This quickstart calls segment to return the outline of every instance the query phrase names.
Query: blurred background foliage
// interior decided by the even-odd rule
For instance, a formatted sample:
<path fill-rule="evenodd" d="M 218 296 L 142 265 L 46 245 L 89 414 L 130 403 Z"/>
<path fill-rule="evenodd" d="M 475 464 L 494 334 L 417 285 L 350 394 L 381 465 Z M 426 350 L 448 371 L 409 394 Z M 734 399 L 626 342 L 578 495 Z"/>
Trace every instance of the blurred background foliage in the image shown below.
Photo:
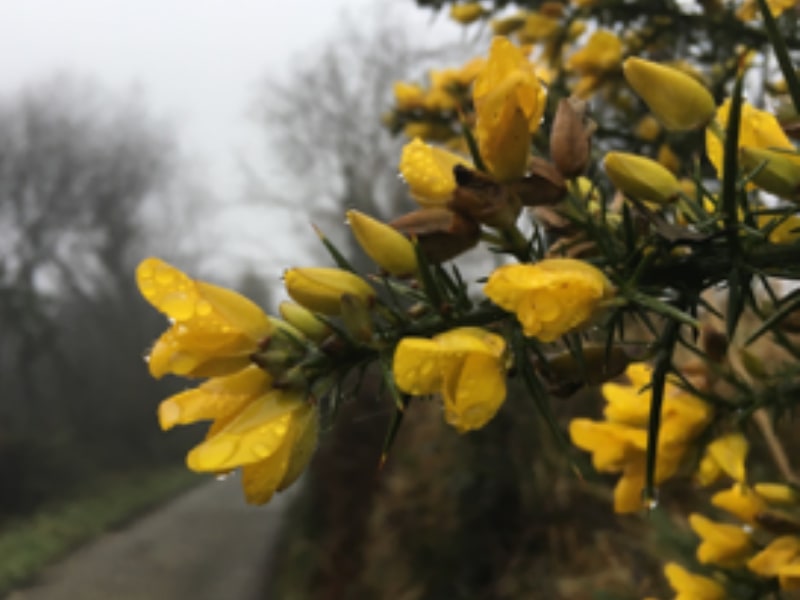
<path fill-rule="evenodd" d="M 95 511 L 88 529 L 117 518 L 190 482 L 173 469 L 182 461 L 181 449 L 198 435 L 190 430 L 165 439 L 154 426 L 154 404 L 142 399 L 159 397 L 165 386 L 149 379 L 142 358 L 161 322 L 140 299 L 130 274 L 147 247 L 157 245 L 179 252 L 179 240 L 159 237 L 152 214 L 169 215 L 180 158 L 168 128 L 150 114 L 139 101 L 113 95 L 86 80 L 62 74 L 0 98 L 0 382 L 0 531 L 10 533 L 25 519 L 93 494 L 108 498 L 112 490 L 128 481 L 138 481 L 136 494 L 128 490 L 129 508 Z M 81 526 L 66 519 L 59 526 L 66 539 L 82 540 Z M 6 567 L 27 551 L 19 545 L 9 557 L 2 548 Z M 0 590 L 8 583 L 6 569 L 0 575 Z M 160 479 L 156 474 L 165 469 L 171 475 Z M 60 537 L 58 526 L 51 536 Z M 154 478 L 142 475 L 153 470 Z"/>

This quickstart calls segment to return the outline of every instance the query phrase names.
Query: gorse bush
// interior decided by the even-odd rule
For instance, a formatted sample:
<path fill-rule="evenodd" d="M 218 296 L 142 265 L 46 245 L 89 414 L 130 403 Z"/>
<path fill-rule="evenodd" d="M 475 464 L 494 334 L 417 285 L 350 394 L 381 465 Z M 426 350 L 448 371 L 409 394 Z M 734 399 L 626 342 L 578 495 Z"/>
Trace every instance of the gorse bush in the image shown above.
<path fill-rule="evenodd" d="M 612 510 L 620 515 L 654 510 L 676 484 L 709 510 L 685 515 L 697 539 L 695 558 L 683 565 L 668 561 L 663 573 L 679 598 L 757 598 L 800 587 L 800 489 L 775 420 L 791 418 L 800 387 L 797 332 L 799 260 L 800 155 L 791 137 L 798 134 L 800 91 L 792 57 L 798 48 L 796 2 L 532 2 L 513 14 L 504 3 L 454 3 L 447 8 L 455 21 L 494 32 L 486 50 L 460 67 L 431 72 L 426 82 L 397 82 L 385 125 L 409 138 L 397 162 L 416 208 L 386 224 L 353 209 L 346 216 L 356 240 L 378 268 L 359 273 L 323 233 L 317 231 L 335 266 L 294 267 L 283 273 L 289 297 L 272 317 L 239 294 L 193 279 L 155 257 L 141 262 L 136 274 L 141 293 L 172 322 L 149 353 L 150 372 L 206 379 L 196 388 L 170 397 L 158 408 L 162 428 L 211 419 L 207 438 L 188 453 L 188 464 L 193 470 L 218 473 L 240 468 L 246 500 L 261 504 L 296 480 L 310 461 L 323 423 L 334 421 L 341 404 L 355 398 L 368 373 L 379 373 L 384 399 L 395 408 L 378 464 L 387 461 L 404 418 L 419 397 L 440 398 L 444 421 L 467 436 L 493 420 L 512 389 L 522 390 L 566 458 L 586 451 L 596 472 L 613 475 Z M 602 418 L 573 416 L 564 430 L 552 402 L 583 388 L 599 389 L 604 400 Z M 452 259 L 475 248 L 495 254 L 497 265 L 476 282 L 466 281 Z M 755 441 L 763 451 L 747 456 Z"/>

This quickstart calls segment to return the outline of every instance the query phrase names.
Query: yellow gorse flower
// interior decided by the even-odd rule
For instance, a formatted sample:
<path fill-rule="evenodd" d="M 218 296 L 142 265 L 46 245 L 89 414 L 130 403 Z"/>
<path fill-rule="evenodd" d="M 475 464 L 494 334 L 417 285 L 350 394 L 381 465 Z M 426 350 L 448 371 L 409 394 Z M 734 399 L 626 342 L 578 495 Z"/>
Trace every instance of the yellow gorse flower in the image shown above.
<path fill-rule="evenodd" d="M 504 361 L 505 343 L 504 338 L 479 328 L 464 327 L 445 332 L 430 339 L 411 337 L 403 338 L 396 348 L 393 361 L 393 373 L 396 385 L 400 390 L 413 395 L 442 394 L 446 421 L 462 433 L 483 427 L 498 411 L 506 397 L 506 381 Z"/>
<path fill-rule="evenodd" d="M 148 258 L 140 263 L 136 272 L 137 284 L 143 296 L 157 309 L 171 319 L 172 325 L 154 344 L 148 359 L 150 373 L 158 378 L 168 373 L 194 377 L 207 377 L 234 373 L 250 364 L 250 355 L 258 349 L 259 343 L 270 335 L 272 327 L 268 318 L 261 309 L 248 299 L 232 291 L 210 284 L 193 280 L 174 267 L 157 258 Z"/>
<path fill-rule="evenodd" d="M 709 485 L 714 482 L 724 473 L 735 481 L 743 483 L 746 478 L 745 460 L 749 447 L 748 441 L 742 433 L 730 433 L 721 436 L 712 441 L 706 448 L 704 455 L 700 462 L 696 476 L 700 485 Z"/>
<path fill-rule="evenodd" d="M 567 59 L 565 66 L 568 71 L 578 74 L 580 78 L 573 88 L 573 93 L 580 98 L 586 98 L 602 83 L 607 75 L 618 69 L 622 59 L 622 41 L 613 33 L 606 30 L 600 30 L 591 35 L 585 46 L 575 52 Z"/>
<path fill-rule="evenodd" d="M 178 393 L 161 402 L 157 413 L 162 430 L 203 420 L 214 421 L 204 441 L 188 453 L 187 464 L 193 470 L 203 472 L 221 472 L 243 466 L 243 486 L 248 502 L 261 504 L 268 501 L 275 491 L 282 490 L 295 480 L 306 466 L 317 442 L 317 411 L 297 392 L 272 389 L 272 377 L 253 363 L 251 357 L 275 331 L 274 322 L 250 301 L 234 292 L 205 283 L 196 281 L 159 259 L 147 258 L 137 268 L 137 282 L 144 297 L 173 320 L 173 326 L 155 343 L 149 362 L 151 373 L 157 377 L 167 373 L 211 378 L 195 388 Z"/>
<path fill-rule="evenodd" d="M 631 383 L 606 383 L 601 387 L 606 403 L 604 414 L 607 420 L 600 422 L 582 418 L 573 419 L 568 426 L 573 445 L 592 453 L 593 466 L 600 472 L 622 473 L 614 491 L 614 510 L 618 513 L 636 512 L 642 508 L 642 490 L 645 484 L 646 466 L 647 426 L 652 398 L 651 391 L 645 387 L 652 380 L 652 367 L 643 363 L 635 363 L 628 366 L 626 374 Z M 709 405 L 668 381 L 666 385 L 656 458 L 655 482 L 660 483 L 673 476 L 678 469 L 691 443 L 711 421 L 712 409 Z"/>
<path fill-rule="evenodd" d="M 735 525 L 715 522 L 698 513 L 692 513 L 689 518 L 690 525 L 694 532 L 702 539 L 695 553 L 700 564 L 713 564 L 725 567 L 734 567 L 742 564 L 753 548 L 749 535 L 742 527 Z"/>
<path fill-rule="evenodd" d="M 313 407 L 304 401 L 301 393 L 296 391 L 276 390 L 268 388 L 260 391 L 243 408 L 230 418 L 215 420 L 207 438 L 192 450 L 187 457 L 187 463 L 190 468 L 197 471 L 218 472 L 261 461 L 277 452 L 287 440 L 287 436 L 293 428 L 300 431 L 315 414 Z"/>
<path fill-rule="evenodd" d="M 481 156 L 493 177 L 499 181 L 507 181 L 522 176 L 525 172 L 531 144 L 531 134 L 537 130 L 546 105 L 546 91 L 537 77 L 534 66 L 517 46 L 504 37 L 494 37 L 488 59 L 475 81 L 473 94 L 476 116 L 476 136 Z"/>
<path fill-rule="evenodd" d="M 305 469 L 317 444 L 319 421 L 316 407 L 307 403 L 299 392 L 269 389 L 253 390 L 249 403 L 232 416 L 216 418 L 205 440 L 193 448 L 186 458 L 187 465 L 194 471 L 216 473 L 242 467 L 242 485 L 248 502 L 252 504 L 263 504 L 269 501 L 274 493 L 285 489 L 295 481 Z"/>
<path fill-rule="evenodd" d="M 772 114 L 758 109 L 743 101 L 741 108 L 741 117 L 738 144 L 739 149 L 745 147 L 759 149 L 782 149 L 794 151 L 794 147 L 776 119 Z M 723 178 L 723 143 L 710 126 L 706 131 L 706 152 L 709 159 L 715 168 L 719 177 Z M 718 125 L 724 130 L 727 126 L 731 100 L 727 98 L 717 110 L 715 119 Z"/>
<path fill-rule="evenodd" d="M 767 546 L 747 562 L 747 568 L 754 573 L 766 578 L 778 577 L 781 589 L 788 590 L 795 590 L 800 589 L 800 538 L 793 535 L 785 535 L 772 540 Z"/>
<path fill-rule="evenodd" d="M 730 514 L 735 516 L 742 521 L 751 524 L 755 524 L 757 516 L 765 512 L 767 508 L 766 502 L 751 488 L 744 484 L 736 482 L 730 488 L 718 491 L 711 497 L 711 504 L 726 511 Z"/>
<path fill-rule="evenodd" d="M 520 40 L 524 43 L 533 43 L 544 42 L 558 34 L 561 29 L 561 24 L 560 20 L 548 15 L 538 12 L 532 12 L 525 15 L 523 24 L 521 29 L 518 33 Z"/>
<path fill-rule="evenodd" d="M 573 53 L 567 60 L 565 65 L 568 70 L 584 74 L 588 73 L 595 74 L 607 72 L 618 68 L 622 59 L 622 42 L 613 32 L 606 30 L 600 30 L 593 33 L 582 48 Z"/>
<path fill-rule="evenodd" d="M 552 342 L 565 333 L 586 324 L 597 312 L 602 301 L 613 295 L 613 286 L 599 269 L 583 261 L 567 258 L 544 259 L 536 264 L 514 264 L 501 266 L 492 273 L 484 289 L 485 294 L 496 304 L 507 311 L 516 313 L 526 336 L 533 337 L 545 342 Z"/>
<path fill-rule="evenodd" d="M 425 98 L 426 92 L 420 85 L 406 82 L 398 81 L 393 84 L 393 90 L 396 108 L 400 110 L 410 110 L 423 107 L 425 102 Z"/>
<path fill-rule="evenodd" d="M 727 596 L 725 587 L 714 579 L 689 572 L 677 563 L 671 562 L 664 565 L 664 573 L 671 587 L 676 593 L 675 600 L 725 600 Z"/>
<path fill-rule="evenodd" d="M 402 176 L 406 182 L 413 197 L 423 207 L 428 208 L 441 207 L 450 201 L 457 186 L 453 172 L 453 168 L 457 165 L 471 167 L 471 163 L 461 156 L 437 147 L 427 144 L 420 139 L 416 138 L 403 147 L 399 168 Z"/>
<path fill-rule="evenodd" d="M 317 432 L 317 409 L 304 401 L 300 393 L 271 389 L 271 379 L 265 372 L 253 365 L 235 374 L 211 379 L 194 389 L 181 392 L 163 401 L 159 407 L 159 419 L 163 429 L 169 429 L 177 424 L 187 424 L 203 420 L 214 420 L 206 439 L 192 450 L 187 457 L 188 467 L 199 472 L 220 472 L 243 466 L 243 482 L 248 501 L 261 504 L 267 501 L 274 491 L 283 489 L 295 480 L 307 463 L 316 444 Z M 252 477 L 249 469 L 258 470 L 259 477 Z"/>

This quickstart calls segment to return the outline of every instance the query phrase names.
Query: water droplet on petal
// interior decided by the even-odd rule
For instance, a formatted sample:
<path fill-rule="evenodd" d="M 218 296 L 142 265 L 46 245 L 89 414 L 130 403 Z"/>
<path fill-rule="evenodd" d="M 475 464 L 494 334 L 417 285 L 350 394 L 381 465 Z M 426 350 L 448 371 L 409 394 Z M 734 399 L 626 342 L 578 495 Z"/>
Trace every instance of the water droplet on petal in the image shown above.
<path fill-rule="evenodd" d="M 172 270 L 164 268 L 160 268 L 155 274 L 155 278 L 158 284 L 164 285 L 168 285 L 174 281 L 175 276 Z"/>
<path fill-rule="evenodd" d="M 266 458 L 270 453 L 270 449 L 264 444 L 259 443 L 252 446 L 251 449 L 254 455 L 260 459 Z"/>
<path fill-rule="evenodd" d="M 233 440 L 216 437 L 208 440 L 193 449 L 187 457 L 187 463 L 190 468 L 197 471 L 214 471 L 221 468 L 226 468 L 225 463 L 237 449 L 237 443 Z"/>
<path fill-rule="evenodd" d="M 204 300 L 201 300 L 196 304 L 195 309 L 197 316 L 206 316 L 212 313 L 212 307 L 210 303 Z"/>
<path fill-rule="evenodd" d="M 202 361 L 199 361 L 194 357 L 190 355 L 178 352 L 177 349 L 171 350 L 176 353 L 170 358 L 169 367 L 172 372 L 178 375 L 185 375 L 190 373 Z"/>
<path fill-rule="evenodd" d="M 179 321 L 187 320 L 195 314 L 195 302 L 183 294 L 171 294 L 162 299 L 160 309 L 171 317 Z"/>

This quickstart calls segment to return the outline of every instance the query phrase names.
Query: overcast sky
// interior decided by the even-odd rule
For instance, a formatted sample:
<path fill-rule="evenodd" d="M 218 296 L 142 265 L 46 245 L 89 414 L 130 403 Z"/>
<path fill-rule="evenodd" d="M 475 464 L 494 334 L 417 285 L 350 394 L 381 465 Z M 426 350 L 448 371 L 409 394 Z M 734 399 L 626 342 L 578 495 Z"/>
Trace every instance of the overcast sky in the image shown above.
<path fill-rule="evenodd" d="M 411 0 L 163 0 L 0 0 L 0 94 L 9 93 L 61 71 L 94 81 L 115 94 L 132 92 L 140 96 L 149 112 L 173 125 L 179 144 L 202 181 L 218 198 L 235 197 L 242 193 L 241 161 L 264 165 L 261 133 L 248 120 L 247 111 L 265 78 L 284 75 L 299 55 L 314 60 L 310 49 L 332 35 L 343 13 L 367 20 L 368 13 L 388 9 L 415 24 L 422 38 L 431 24 L 431 13 L 417 9 Z"/>

